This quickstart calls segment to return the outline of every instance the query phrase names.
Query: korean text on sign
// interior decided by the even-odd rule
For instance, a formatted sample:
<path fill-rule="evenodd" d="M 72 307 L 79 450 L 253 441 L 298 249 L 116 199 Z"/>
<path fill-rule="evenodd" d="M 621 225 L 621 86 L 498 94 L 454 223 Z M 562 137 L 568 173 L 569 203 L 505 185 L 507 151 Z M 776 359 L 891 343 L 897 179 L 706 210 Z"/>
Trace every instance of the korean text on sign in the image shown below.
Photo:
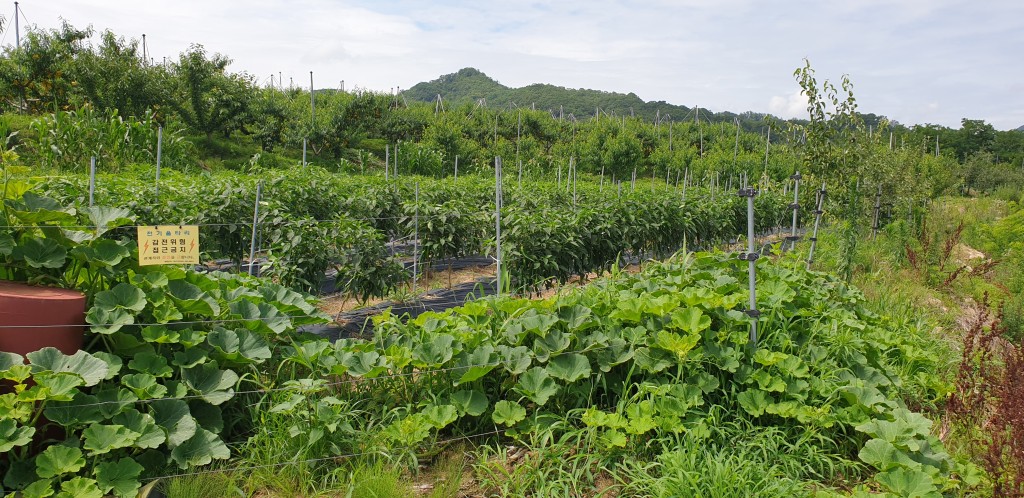
<path fill-rule="evenodd" d="M 159 225 L 138 227 L 139 265 L 174 264 L 199 264 L 199 233 L 198 226 L 192 225 Z"/>

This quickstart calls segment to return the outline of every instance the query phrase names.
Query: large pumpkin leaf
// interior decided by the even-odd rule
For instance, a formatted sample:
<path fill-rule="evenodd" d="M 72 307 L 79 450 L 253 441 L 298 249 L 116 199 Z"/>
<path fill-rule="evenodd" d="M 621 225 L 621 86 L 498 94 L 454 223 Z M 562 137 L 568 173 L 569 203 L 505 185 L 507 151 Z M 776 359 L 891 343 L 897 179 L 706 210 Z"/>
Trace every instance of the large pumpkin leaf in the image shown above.
<path fill-rule="evenodd" d="M 169 400 L 159 400 L 149 403 L 153 410 L 153 417 L 157 424 L 166 432 L 168 445 L 173 448 L 194 436 L 198 428 L 195 419 L 191 416 L 189 407 L 184 401 L 176 399 Z"/>
<path fill-rule="evenodd" d="M 529 370 L 521 376 L 515 388 L 514 389 L 539 405 L 543 405 L 547 402 L 549 398 L 557 393 L 559 389 L 555 382 L 550 377 L 548 372 L 545 368 L 535 367 Z"/>
<path fill-rule="evenodd" d="M 506 400 L 501 400 L 496 403 L 492 416 L 492 420 L 496 423 L 508 426 L 512 426 L 525 419 L 526 411 L 522 406 L 515 402 Z"/>
<path fill-rule="evenodd" d="M 13 248 L 12 257 L 16 260 L 23 260 L 29 266 L 33 268 L 50 268 L 54 269 L 63 267 L 67 259 L 67 252 L 64 246 L 52 239 L 28 235 L 22 237 L 18 245 Z"/>
<path fill-rule="evenodd" d="M 23 446 L 31 442 L 32 438 L 35 433 L 35 427 L 21 426 L 14 420 L 9 418 L 0 420 L 0 453 L 6 453 L 15 447 Z"/>
<path fill-rule="evenodd" d="M 474 381 L 480 378 L 497 366 L 497 358 L 493 347 L 489 345 L 483 345 L 470 352 L 463 352 L 456 363 L 455 373 L 460 375 L 459 379 L 455 384 L 457 385 Z"/>
<path fill-rule="evenodd" d="M 100 490 L 106 493 L 112 492 L 116 495 L 123 498 L 134 497 L 141 485 L 138 479 L 144 468 L 134 460 L 130 458 L 122 458 L 115 462 L 109 461 L 98 464 L 95 470 L 96 481 Z"/>
<path fill-rule="evenodd" d="M 574 353 L 554 357 L 548 363 L 547 370 L 550 375 L 565 381 L 571 383 L 583 378 L 589 377 L 591 373 L 591 367 L 588 359 L 582 354 Z"/>
<path fill-rule="evenodd" d="M 178 464 L 180 468 L 184 469 L 209 464 L 215 459 L 226 459 L 230 457 L 230 451 L 221 439 L 215 434 L 204 429 L 197 429 L 195 435 L 174 448 L 171 453 L 171 460 Z"/>
<path fill-rule="evenodd" d="M 182 379 L 189 388 L 199 393 L 203 399 L 212 404 L 217 405 L 226 401 L 233 396 L 233 386 L 238 382 L 238 376 L 233 370 L 221 370 L 215 362 L 208 362 L 182 371 Z"/>
<path fill-rule="evenodd" d="M 169 280 L 167 284 L 168 295 L 174 300 L 179 310 L 184 313 L 196 314 L 209 317 L 217 316 L 220 312 L 220 305 L 212 297 L 197 286 L 182 279 L 176 279 L 174 280 Z"/>
<path fill-rule="evenodd" d="M 99 488 L 95 480 L 78 476 L 63 482 L 61 485 L 61 490 L 54 498 L 103 498 L 103 493 Z"/>
<path fill-rule="evenodd" d="M 454 392 L 451 396 L 450 401 L 457 409 L 460 413 L 472 416 L 478 416 L 484 413 L 488 406 L 488 401 L 486 396 L 481 392 L 477 390 L 462 390 Z"/>
<path fill-rule="evenodd" d="M 106 362 L 84 351 L 78 351 L 74 354 L 69 356 L 52 347 L 48 347 L 26 355 L 31 363 L 33 372 L 51 371 L 57 373 L 67 372 L 80 376 L 87 386 L 92 386 L 103 380 L 108 372 L 108 367 Z"/>
<path fill-rule="evenodd" d="M 85 466 L 86 462 L 80 449 L 73 447 L 61 445 L 52 445 L 41 452 L 37 457 L 35 463 L 38 476 L 45 479 L 67 474 L 75 473 Z"/>
<path fill-rule="evenodd" d="M 131 446 L 138 439 L 139 434 L 132 431 L 126 427 L 120 425 L 92 424 L 81 433 L 84 439 L 83 448 L 89 451 L 90 456 L 105 454 L 117 449 Z"/>
<path fill-rule="evenodd" d="M 146 305 L 146 295 L 141 289 L 131 284 L 122 282 L 110 289 L 97 293 L 95 299 L 94 306 L 98 307 L 104 310 L 113 312 L 120 309 L 138 312 L 142 311 Z"/>

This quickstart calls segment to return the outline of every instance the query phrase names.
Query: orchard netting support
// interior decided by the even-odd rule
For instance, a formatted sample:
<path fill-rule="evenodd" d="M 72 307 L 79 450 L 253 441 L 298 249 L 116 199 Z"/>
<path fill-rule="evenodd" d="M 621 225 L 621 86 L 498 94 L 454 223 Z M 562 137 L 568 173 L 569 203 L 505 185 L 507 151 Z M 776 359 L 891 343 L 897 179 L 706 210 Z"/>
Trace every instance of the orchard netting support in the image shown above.
<path fill-rule="evenodd" d="M 760 315 L 756 305 L 756 262 L 760 255 L 755 249 L 755 230 L 754 207 L 754 197 L 758 194 L 757 190 L 751 187 L 744 187 L 736 193 L 741 197 L 745 197 L 747 201 L 747 252 L 739 254 L 739 258 L 748 262 L 749 292 L 749 308 L 745 313 L 752 318 L 748 345 L 752 350 L 756 349 L 758 340 L 757 331 L 757 322 Z"/>

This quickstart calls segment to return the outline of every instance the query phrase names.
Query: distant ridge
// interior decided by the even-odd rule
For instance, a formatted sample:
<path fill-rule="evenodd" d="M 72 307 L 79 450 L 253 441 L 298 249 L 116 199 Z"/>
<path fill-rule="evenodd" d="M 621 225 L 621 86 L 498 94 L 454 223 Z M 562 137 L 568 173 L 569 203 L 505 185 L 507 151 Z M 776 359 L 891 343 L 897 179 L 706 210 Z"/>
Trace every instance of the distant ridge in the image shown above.
<path fill-rule="evenodd" d="M 561 112 L 566 118 L 571 114 L 578 118 L 594 116 L 599 110 L 603 114 L 622 116 L 637 116 L 649 121 L 659 118 L 676 120 L 694 119 L 691 107 L 670 104 L 663 101 L 646 102 L 633 93 L 626 94 L 588 89 L 573 89 L 547 84 L 533 84 L 519 88 L 511 88 L 501 84 L 475 68 L 464 68 L 455 73 L 444 75 L 432 81 L 419 83 L 402 92 L 407 98 L 427 102 L 434 101 L 439 94 L 446 103 L 478 102 L 484 99 L 488 107 L 507 107 L 512 102 L 518 107 L 549 111 L 556 116 Z M 730 121 L 738 117 L 748 127 L 753 128 L 762 126 L 765 114 L 748 112 L 740 114 L 729 112 L 713 112 L 700 108 L 701 118 L 713 121 Z"/>

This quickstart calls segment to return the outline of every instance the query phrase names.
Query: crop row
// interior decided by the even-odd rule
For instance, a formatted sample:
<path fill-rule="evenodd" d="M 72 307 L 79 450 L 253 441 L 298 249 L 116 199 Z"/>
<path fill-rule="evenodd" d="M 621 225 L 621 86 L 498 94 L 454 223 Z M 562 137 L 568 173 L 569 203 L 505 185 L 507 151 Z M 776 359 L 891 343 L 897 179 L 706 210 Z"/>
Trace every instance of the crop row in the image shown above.
<path fill-rule="evenodd" d="M 412 177 L 386 180 L 378 176 L 343 176 L 312 168 L 299 170 L 266 172 L 259 175 L 263 184 L 258 217 L 259 251 L 270 260 L 266 271 L 285 285 L 299 290 L 318 291 L 327 268 L 338 269 L 337 289 L 367 297 L 384 295 L 408 277 L 389 242 L 417 240 L 417 256 L 423 263 L 478 254 L 496 255 L 494 179 L 485 176 L 439 179 Z M 567 182 L 507 182 L 503 189 L 501 261 L 515 285 L 531 287 L 605 269 L 627 256 L 665 256 L 685 245 L 704 246 L 745 233 L 746 215 L 745 202 L 729 192 L 690 187 L 684 194 L 681 188 L 648 181 L 614 186 L 586 180 L 570 187 Z M 258 179 L 251 176 L 227 172 L 196 176 L 166 174 L 157 190 L 147 172 L 131 172 L 99 177 L 94 194 L 95 204 L 126 207 L 137 216 L 137 224 L 200 224 L 203 252 L 210 258 L 226 258 L 239 265 L 249 254 Z M 88 204 L 88 183 L 83 177 L 63 176 L 44 179 L 40 190 L 62 203 L 81 206 Z M 757 229 L 763 232 L 783 224 L 788 216 L 786 201 L 779 192 L 765 192 L 757 198 Z"/>

